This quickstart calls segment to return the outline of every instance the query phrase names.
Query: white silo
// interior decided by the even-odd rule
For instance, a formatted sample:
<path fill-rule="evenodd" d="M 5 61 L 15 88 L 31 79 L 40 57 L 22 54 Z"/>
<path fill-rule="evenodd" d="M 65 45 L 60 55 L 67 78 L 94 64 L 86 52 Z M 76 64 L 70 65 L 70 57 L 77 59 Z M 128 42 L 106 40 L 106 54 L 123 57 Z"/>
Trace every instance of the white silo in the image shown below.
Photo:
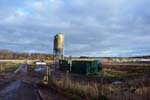
<path fill-rule="evenodd" d="M 58 33 L 60 34 L 56 34 L 54 37 L 54 50 L 53 54 L 54 53 L 53 55 L 54 57 L 53 56 L 55 68 L 57 69 L 59 66 L 59 60 L 65 59 L 64 58 L 64 37 L 63 33 Z"/>

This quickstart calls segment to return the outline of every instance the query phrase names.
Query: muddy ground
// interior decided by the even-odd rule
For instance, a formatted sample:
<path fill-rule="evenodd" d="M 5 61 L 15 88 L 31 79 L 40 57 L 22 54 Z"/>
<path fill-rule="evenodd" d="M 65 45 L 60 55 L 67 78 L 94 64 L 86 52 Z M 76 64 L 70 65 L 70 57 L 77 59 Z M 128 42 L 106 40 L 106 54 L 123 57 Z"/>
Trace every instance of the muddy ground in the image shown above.
<path fill-rule="evenodd" d="M 57 93 L 52 91 L 53 90 L 48 90 L 45 88 L 38 87 L 37 84 L 39 84 L 40 81 L 41 83 L 42 75 L 44 75 L 39 72 L 34 72 L 32 68 L 31 70 L 27 64 L 21 64 L 14 72 L 10 72 L 2 75 L 0 75 L 0 100 L 67 100 L 63 96 Z M 64 99 L 59 99 L 62 98 Z"/>

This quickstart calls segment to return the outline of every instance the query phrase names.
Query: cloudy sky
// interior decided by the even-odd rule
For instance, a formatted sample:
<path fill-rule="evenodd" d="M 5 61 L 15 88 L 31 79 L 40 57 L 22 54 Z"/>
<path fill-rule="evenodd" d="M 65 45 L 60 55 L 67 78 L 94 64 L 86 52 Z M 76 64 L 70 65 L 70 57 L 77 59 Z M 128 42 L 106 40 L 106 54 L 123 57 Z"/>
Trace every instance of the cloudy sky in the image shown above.
<path fill-rule="evenodd" d="M 79 56 L 83 55 L 92 56 L 129 56 L 146 55 L 150 55 L 150 0 L 0 0 L 0 49 L 7 49 L 19 52 L 33 52 L 48 53 L 52 53 L 53 49 L 53 36 L 59 32 L 63 32 L 65 36 L 65 55 Z"/>

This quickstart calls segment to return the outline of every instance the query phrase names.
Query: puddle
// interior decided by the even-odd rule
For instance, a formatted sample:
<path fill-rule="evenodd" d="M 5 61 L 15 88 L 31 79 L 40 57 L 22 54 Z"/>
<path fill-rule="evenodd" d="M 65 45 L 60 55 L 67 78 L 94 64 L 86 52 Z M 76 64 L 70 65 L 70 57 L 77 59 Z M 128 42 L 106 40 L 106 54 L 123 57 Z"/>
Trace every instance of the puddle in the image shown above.
<path fill-rule="evenodd" d="M 111 83 L 117 85 L 119 84 L 122 84 L 124 82 L 120 81 L 116 81 L 114 82 Z"/>

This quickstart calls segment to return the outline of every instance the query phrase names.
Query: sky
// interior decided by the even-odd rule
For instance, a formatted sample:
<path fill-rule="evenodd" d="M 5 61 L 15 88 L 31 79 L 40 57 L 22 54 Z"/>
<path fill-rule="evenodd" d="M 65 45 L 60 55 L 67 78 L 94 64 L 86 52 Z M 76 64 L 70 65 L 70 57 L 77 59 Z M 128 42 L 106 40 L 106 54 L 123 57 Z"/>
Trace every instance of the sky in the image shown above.
<path fill-rule="evenodd" d="M 80 56 L 85 56 L 110 57 L 115 56 L 122 57 L 148 55 L 150 55 L 150 0 L 10 0 L 0 0 L 0 49 L 7 49 L 18 52 L 41 53 L 49 53 L 49 54 L 53 52 L 53 36 L 59 32 L 63 32 L 65 39 L 65 55 Z"/>

